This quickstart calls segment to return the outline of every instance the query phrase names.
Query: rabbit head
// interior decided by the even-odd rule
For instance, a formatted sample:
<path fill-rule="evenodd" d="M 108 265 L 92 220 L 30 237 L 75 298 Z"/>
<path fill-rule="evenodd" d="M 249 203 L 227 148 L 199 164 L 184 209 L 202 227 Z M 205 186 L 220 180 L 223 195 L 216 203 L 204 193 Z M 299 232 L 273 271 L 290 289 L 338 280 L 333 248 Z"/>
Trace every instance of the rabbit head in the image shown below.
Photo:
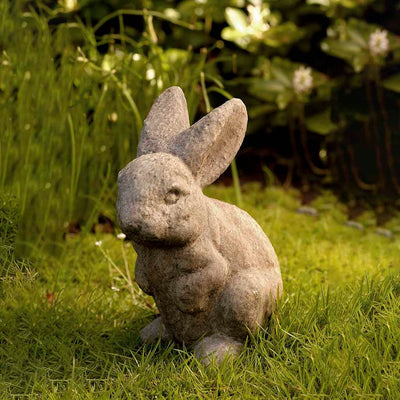
<path fill-rule="evenodd" d="M 247 124 L 247 113 L 244 105 L 239 99 L 231 99 L 205 116 L 194 125 L 190 126 L 186 102 L 182 90 L 178 87 L 171 87 L 162 93 L 153 105 L 144 123 L 138 148 L 137 158 L 128 164 L 118 175 L 118 193 L 117 208 L 119 224 L 123 232 L 131 239 L 140 243 L 155 242 L 166 245 L 183 245 L 196 239 L 202 232 L 208 220 L 208 211 L 202 188 L 211 183 L 227 168 L 238 150 L 243 140 Z"/>

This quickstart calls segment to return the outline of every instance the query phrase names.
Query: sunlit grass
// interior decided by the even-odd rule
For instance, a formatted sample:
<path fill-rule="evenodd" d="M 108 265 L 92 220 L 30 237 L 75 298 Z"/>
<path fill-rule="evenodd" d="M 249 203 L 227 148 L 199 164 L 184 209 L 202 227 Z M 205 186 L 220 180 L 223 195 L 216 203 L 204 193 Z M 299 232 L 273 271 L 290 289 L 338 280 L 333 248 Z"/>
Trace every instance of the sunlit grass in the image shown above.
<path fill-rule="evenodd" d="M 250 339 L 243 353 L 235 362 L 228 361 L 220 367 L 203 368 L 181 345 L 166 345 L 142 346 L 137 332 L 157 313 L 153 300 L 143 294 L 129 276 L 134 274 L 134 252 L 129 244 L 110 234 L 81 235 L 64 241 L 62 256 L 40 256 L 28 266 L 16 265 L 5 272 L 0 285 L 0 391 L 10 394 L 32 394 L 53 399 L 152 398 L 272 398 L 363 398 L 367 396 L 395 399 L 400 398 L 400 277 L 399 272 L 400 240 L 378 236 L 372 228 L 362 232 L 342 224 L 346 220 L 342 205 L 329 194 L 319 197 L 314 204 L 319 211 L 318 218 L 299 214 L 295 211 L 300 203 L 296 191 L 288 192 L 275 188 L 264 190 L 246 185 L 243 196 L 244 208 L 256 218 L 270 238 L 280 259 L 285 291 L 279 308 L 266 329 Z M 212 186 L 206 193 L 231 202 L 235 197 L 234 190 Z"/>

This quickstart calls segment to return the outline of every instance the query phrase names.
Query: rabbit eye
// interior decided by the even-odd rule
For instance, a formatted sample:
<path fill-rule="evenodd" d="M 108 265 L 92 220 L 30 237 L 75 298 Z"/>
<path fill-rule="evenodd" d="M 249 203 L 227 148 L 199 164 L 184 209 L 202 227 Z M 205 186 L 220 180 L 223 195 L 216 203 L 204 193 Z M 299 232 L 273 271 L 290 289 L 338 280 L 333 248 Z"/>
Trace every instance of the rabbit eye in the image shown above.
<path fill-rule="evenodd" d="M 169 190 L 165 197 L 165 202 L 168 204 L 175 204 L 179 199 L 182 193 L 181 192 L 179 189 L 174 188 L 174 189 Z"/>

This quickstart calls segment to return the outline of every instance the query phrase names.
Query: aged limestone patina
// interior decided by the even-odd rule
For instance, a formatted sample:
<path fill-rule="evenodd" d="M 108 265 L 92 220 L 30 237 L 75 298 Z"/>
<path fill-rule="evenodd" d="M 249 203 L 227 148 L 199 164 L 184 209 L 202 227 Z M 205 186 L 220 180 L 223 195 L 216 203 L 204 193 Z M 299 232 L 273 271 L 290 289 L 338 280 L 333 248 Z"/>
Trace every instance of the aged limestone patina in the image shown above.
<path fill-rule="evenodd" d="M 196 356 L 208 364 L 213 356 L 218 363 L 228 354 L 236 355 L 249 332 L 255 332 L 271 313 L 283 286 L 278 260 L 271 243 L 258 224 L 245 212 L 237 207 L 205 196 L 202 189 L 216 180 L 230 164 L 242 143 L 247 125 L 247 110 L 241 99 L 232 99 L 215 109 L 190 127 L 186 101 L 180 87 L 171 87 L 162 93 L 153 105 L 144 123 L 136 158 L 119 172 L 117 210 L 120 227 L 131 241 L 137 253 L 136 280 L 143 291 L 154 297 L 161 315 L 141 331 L 142 341 L 149 342 L 161 338 L 167 340 L 172 339 L 194 348 Z"/>

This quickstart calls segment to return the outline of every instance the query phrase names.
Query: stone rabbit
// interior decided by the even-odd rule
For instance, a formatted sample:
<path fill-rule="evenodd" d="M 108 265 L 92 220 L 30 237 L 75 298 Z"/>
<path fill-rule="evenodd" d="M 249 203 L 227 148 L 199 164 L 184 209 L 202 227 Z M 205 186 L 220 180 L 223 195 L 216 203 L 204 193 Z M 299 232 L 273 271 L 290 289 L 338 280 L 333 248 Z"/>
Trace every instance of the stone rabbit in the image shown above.
<path fill-rule="evenodd" d="M 195 355 L 207 364 L 214 356 L 219 363 L 227 354 L 237 354 L 249 332 L 254 332 L 271 313 L 283 286 L 278 260 L 270 241 L 253 218 L 237 207 L 205 196 L 202 189 L 216 180 L 230 164 L 242 143 L 247 125 L 247 110 L 241 99 L 230 99 L 190 127 L 186 101 L 180 87 L 171 87 L 162 93 L 154 103 L 144 123 L 136 157 L 118 174 L 118 191 L 117 210 L 120 227 L 137 251 L 136 280 L 141 289 L 154 298 L 161 315 L 141 331 L 142 341 L 149 342 L 161 338 L 167 340 L 172 339 L 194 348 Z"/>

